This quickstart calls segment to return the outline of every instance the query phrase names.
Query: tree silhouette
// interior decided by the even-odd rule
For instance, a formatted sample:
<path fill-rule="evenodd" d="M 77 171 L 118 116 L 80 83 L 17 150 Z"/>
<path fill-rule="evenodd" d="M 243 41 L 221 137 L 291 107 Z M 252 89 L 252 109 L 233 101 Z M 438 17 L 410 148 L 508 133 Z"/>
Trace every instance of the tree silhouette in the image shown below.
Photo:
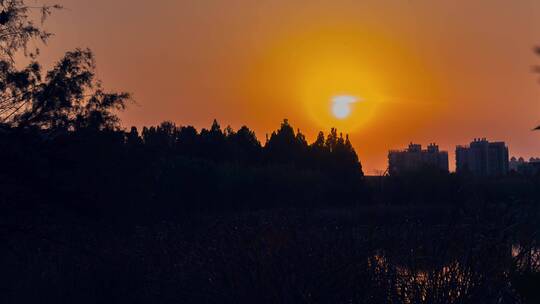
<path fill-rule="evenodd" d="M 184 126 L 179 128 L 178 134 L 176 140 L 176 144 L 177 150 L 180 154 L 193 157 L 198 154 L 199 146 L 199 135 L 197 130 L 192 126 Z"/>
<path fill-rule="evenodd" d="M 274 162 L 293 164 L 299 164 L 302 157 L 302 152 L 307 150 L 307 144 L 304 135 L 299 132 L 295 134 L 294 130 L 287 119 L 284 119 L 279 129 L 272 133 L 264 149 L 266 156 L 269 161 Z"/>
<path fill-rule="evenodd" d="M 221 161 L 225 159 L 227 155 L 226 144 L 226 137 L 221 128 L 220 124 L 214 118 L 212 125 L 209 130 L 203 129 L 200 134 L 201 144 L 201 148 L 203 153 L 203 157 L 213 160 L 217 161 Z"/>
<path fill-rule="evenodd" d="M 34 56 L 40 51 L 38 49 L 28 50 L 28 43 L 32 40 L 36 39 L 45 42 L 52 34 L 44 30 L 34 22 L 30 16 L 32 10 L 40 10 L 41 20 L 42 24 L 48 16 L 50 16 L 53 10 L 57 10 L 63 8 L 59 5 L 37 5 L 29 6 L 22 0 L 1 0 L 0 5 L 0 60 L 10 62 L 14 62 L 14 56 L 17 51 L 23 50 L 25 55 Z"/>
<path fill-rule="evenodd" d="M 61 9 L 59 5 L 47 6 L 27 6 L 23 0 L 5 0 L 0 3 L 0 122 L 13 126 L 22 127 L 33 126 L 50 130 L 111 129 L 119 127 L 119 121 L 113 111 L 123 109 L 130 95 L 126 93 L 110 93 L 103 90 L 101 84 L 95 77 L 95 62 L 93 54 L 90 50 L 77 49 L 66 53 L 49 72 L 43 73 L 41 65 L 36 61 L 39 50 L 28 50 L 29 42 L 36 39 L 45 42 L 52 35 L 35 24 L 31 17 L 31 10 L 39 9 L 41 13 L 41 23 L 56 9 Z M 18 69 L 15 62 L 14 55 L 21 50 L 32 60 L 25 68 Z"/>
<path fill-rule="evenodd" d="M 95 63 L 93 55 L 90 50 L 77 49 L 66 54 L 47 74 L 43 82 L 41 79 L 41 67 L 36 63 L 32 66 L 31 71 L 24 75 L 29 77 L 18 81 L 26 85 L 24 100 L 17 101 L 25 106 L 20 109 L 21 113 L 14 115 L 13 124 L 20 127 L 35 126 L 40 128 L 56 130 L 60 129 L 65 130 L 94 129 L 98 130 L 105 129 L 111 129 L 119 127 L 119 120 L 112 110 L 120 110 L 125 108 L 126 102 L 130 96 L 126 93 L 108 93 L 103 90 L 99 81 L 95 80 Z"/>
<path fill-rule="evenodd" d="M 254 132 L 250 130 L 247 126 L 242 126 L 236 133 L 232 129 L 227 132 L 227 141 L 229 146 L 229 150 L 230 156 L 235 162 L 244 163 L 248 163 L 253 164 L 260 161 L 261 154 L 262 148 L 259 141 L 257 139 Z"/>
<path fill-rule="evenodd" d="M 40 79 L 39 71 L 41 66 L 34 60 L 39 53 L 39 48 L 29 49 L 28 45 L 30 41 L 37 40 L 42 42 L 46 42 L 52 34 L 44 30 L 39 26 L 35 22 L 30 16 L 32 10 L 40 10 L 41 14 L 41 25 L 53 10 L 62 8 L 59 5 L 27 6 L 23 0 L 2 0 L 0 3 L 0 121 L 4 123 L 9 123 L 14 115 L 26 106 L 35 85 Z M 18 69 L 15 64 L 15 54 L 20 51 L 32 61 L 28 66 L 22 69 Z"/>
<path fill-rule="evenodd" d="M 132 126 L 134 127 L 131 127 L 130 132 L 126 134 L 126 144 L 130 147 L 132 148 L 140 146 L 143 144 L 143 140 L 140 138 L 139 133 L 136 127 Z"/>

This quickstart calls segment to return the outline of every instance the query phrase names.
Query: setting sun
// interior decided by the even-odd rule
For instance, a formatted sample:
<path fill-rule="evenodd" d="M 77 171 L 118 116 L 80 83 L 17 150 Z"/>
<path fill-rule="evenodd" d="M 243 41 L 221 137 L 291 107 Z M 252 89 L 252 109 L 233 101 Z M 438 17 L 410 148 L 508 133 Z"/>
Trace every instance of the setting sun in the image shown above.
<path fill-rule="evenodd" d="M 332 99 L 332 112 L 335 117 L 339 119 L 346 119 L 351 113 L 353 104 L 359 101 L 358 98 L 351 96 L 343 95 L 341 96 L 337 96 L 333 98 Z"/>

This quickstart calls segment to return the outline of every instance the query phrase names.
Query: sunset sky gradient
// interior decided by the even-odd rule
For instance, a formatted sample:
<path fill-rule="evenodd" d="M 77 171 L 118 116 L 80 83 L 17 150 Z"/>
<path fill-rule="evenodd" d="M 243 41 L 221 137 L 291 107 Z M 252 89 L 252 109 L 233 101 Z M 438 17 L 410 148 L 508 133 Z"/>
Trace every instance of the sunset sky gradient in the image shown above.
<path fill-rule="evenodd" d="M 58 0 L 66 9 L 55 14 L 46 24 L 46 28 L 57 34 L 42 51 L 42 60 L 49 64 L 60 58 L 65 51 L 78 47 L 90 47 L 96 53 L 99 75 L 107 89 L 133 92 L 136 103 L 121 115 L 124 126 L 155 125 L 165 120 L 200 128 L 209 127 L 214 117 L 223 124 L 237 128 L 244 124 L 254 129 L 261 141 L 286 117 L 312 141 L 318 130 L 328 131 L 332 126 L 349 133 L 367 174 L 385 169 L 388 149 L 405 147 L 410 141 L 425 144 L 435 142 L 450 153 L 452 171 L 455 145 L 468 143 L 476 137 L 507 141 L 512 156 L 540 156 L 540 133 L 531 131 L 540 121 L 540 84 L 531 69 L 540 59 L 531 50 L 540 43 L 540 0 L 507 1 L 357 0 L 318 1 L 314 0 L 159 0 Z M 349 95 L 363 100 L 352 104 L 352 115 L 342 121 L 332 116 L 331 106 L 332 96 Z"/>

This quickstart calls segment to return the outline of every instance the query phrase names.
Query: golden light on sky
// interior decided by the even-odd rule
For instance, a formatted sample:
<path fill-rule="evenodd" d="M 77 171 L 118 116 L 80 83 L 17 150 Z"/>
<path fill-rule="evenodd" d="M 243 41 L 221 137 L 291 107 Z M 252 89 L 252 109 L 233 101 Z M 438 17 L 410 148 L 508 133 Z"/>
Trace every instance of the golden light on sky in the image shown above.
<path fill-rule="evenodd" d="M 296 78 L 291 81 L 296 85 L 293 97 L 300 102 L 312 123 L 322 129 L 326 130 L 330 127 L 336 127 L 344 132 L 353 132 L 366 125 L 375 114 L 377 99 L 381 98 L 378 93 L 377 74 L 369 71 L 373 69 L 367 64 L 362 64 L 362 60 L 368 61 L 366 57 L 361 56 L 362 48 L 357 46 L 343 45 L 344 40 L 328 35 L 334 39 L 327 41 L 317 41 L 317 45 L 306 43 L 305 50 L 300 51 L 306 55 L 296 62 L 293 70 L 297 71 Z M 358 96 L 362 99 L 362 103 L 338 103 L 338 107 L 351 108 L 350 118 L 340 120 L 332 111 L 333 102 L 336 96 Z M 282 47 L 287 50 L 287 45 Z"/>
<path fill-rule="evenodd" d="M 426 0 L 352 1 L 265 0 L 259 1 L 237 0 L 164 1 L 129 0 L 60 0 L 68 9 L 56 15 L 47 26 L 57 35 L 43 51 L 44 60 L 52 62 L 65 51 L 77 47 L 90 47 L 96 52 L 99 74 L 107 88 L 128 90 L 134 94 L 137 104 L 121 115 L 125 125 L 154 125 L 166 120 L 207 128 L 214 118 L 235 128 L 245 124 L 254 129 L 261 140 L 286 117 L 312 140 L 319 130 L 328 131 L 332 126 L 349 133 L 367 173 L 386 168 L 387 149 L 404 147 L 411 141 L 422 143 L 437 142 L 453 156 L 454 145 L 467 143 L 476 137 L 508 141 L 511 155 L 540 157 L 540 135 L 529 130 L 540 123 L 540 86 L 530 67 L 540 62 L 532 52 L 533 46 L 540 44 L 540 2 L 535 0 L 511 1 L 491 0 L 430 1 Z M 341 104 L 336 116 L 333 99 L 339 96 L 357 97 L 357 102 Z"/>

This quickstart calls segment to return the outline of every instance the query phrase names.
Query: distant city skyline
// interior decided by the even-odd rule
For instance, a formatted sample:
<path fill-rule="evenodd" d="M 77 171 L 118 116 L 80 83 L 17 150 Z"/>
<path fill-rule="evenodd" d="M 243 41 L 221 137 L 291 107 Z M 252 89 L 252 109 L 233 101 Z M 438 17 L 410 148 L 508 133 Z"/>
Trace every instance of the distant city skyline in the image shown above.
<path fill-rule="evenodd" d="M 435 143 L 429 143 L 424 150 L 422 144 L 414 142 L 410 142 L 407 148 L 389 150 L 388 155 L 388 164 L 386 170 L 381 170 L 378 174 L 386 173 L 393 175 L 399 174 L 405 171 L 412 171 L 420 169 L 425 166 L 437 167 L 445 171 L 452 172 L 468 171 L 473 174 L 478 175 L 496 176 L 505 175 L 512 171 L 516 172 L 525 170 L 531 172 L 530 165 L 536 169 L 540 163 L 540 157 L 533 156 L 526 160 L 520 156 L 510 155 L 509 148 L 504 141 L 490 141 L 486 138 L 475 138 L 468 144 L 455 145 L 455 152 L 454 167 L 449 167 L 448 150 L 443 150 Z"/>
<path fill-rule="evenodd" d="M 413 143 L 411 142 L 407 148 L 402 150 L 390 150 L 388 154 L 388 175 L 398 175 L 409 172 L 420 170 L 426 167 L 436 168 L 443 171 L 449 172 L 449 165 L 448 152 L 440 150 L 438 145 L 434 143 L 429 144 L 426 149 L 423 149 L 421 144 Z"/>
<path fill-rule="evenodd" d="M 509 172 L 509 149 L 505 142 L 501 141 L 497 142 L 491 142 L 484 138 L 475 138 L 469 145 L 458 145 L 456 148 L 456 172 L 459 173 L 471 174 L 480 177 L 498 177 L 507 175 Z"/>

